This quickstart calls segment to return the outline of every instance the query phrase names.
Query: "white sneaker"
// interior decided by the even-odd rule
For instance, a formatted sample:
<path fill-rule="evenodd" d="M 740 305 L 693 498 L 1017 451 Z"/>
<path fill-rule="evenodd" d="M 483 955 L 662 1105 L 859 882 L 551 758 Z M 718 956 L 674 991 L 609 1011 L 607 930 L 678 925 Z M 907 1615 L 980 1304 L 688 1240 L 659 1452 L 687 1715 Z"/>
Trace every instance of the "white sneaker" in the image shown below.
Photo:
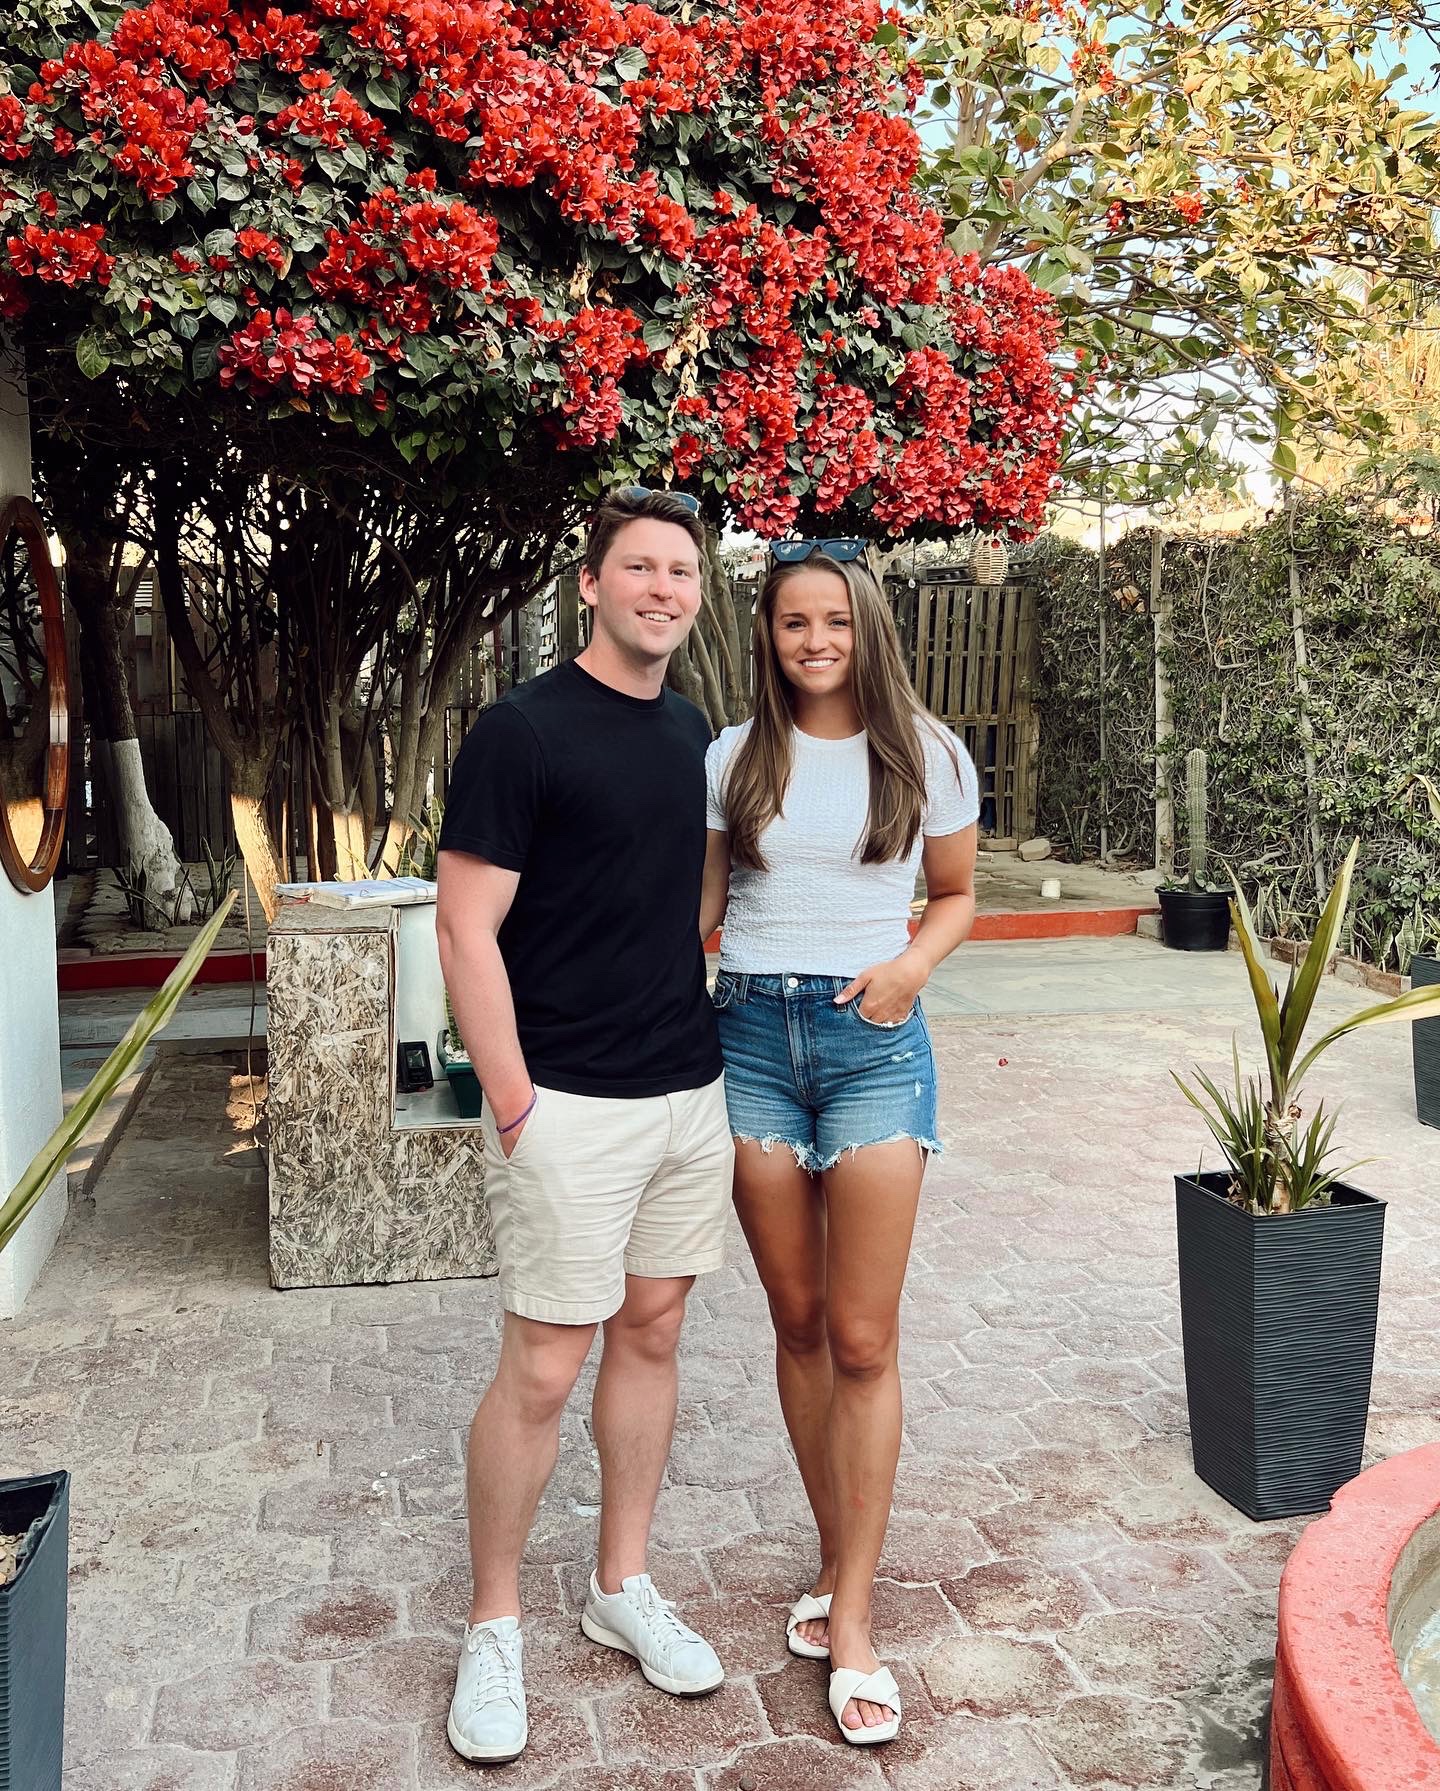
<path fill-rule="evenodd" d="M 523 1645 L 518 1618 L 505 1617 L 467 1626 L 458 1665 L 456 1687 L 448 1715 L 447 1735 L 454 1750 L 470 1762 L 503 1763 L 516 1759 L 525 1747 L 529 1736 L 523 1676 Z"/>
<path fill-rule="evenodd" d="M 647 1573 L 626 1578 L 618 1595 L 602 1593 L 592 1572 L 589 1593 L 581 1618 L 582 1630 L 592 1641 L 624 1652 L 636 1658 L 646 1679 L 658 1688 L 680 1696 L 698 1696 L 720 1687 L 725 1673 L 713 1648 L 675 1616 L 675 1604 L 660 1597 Z"/>

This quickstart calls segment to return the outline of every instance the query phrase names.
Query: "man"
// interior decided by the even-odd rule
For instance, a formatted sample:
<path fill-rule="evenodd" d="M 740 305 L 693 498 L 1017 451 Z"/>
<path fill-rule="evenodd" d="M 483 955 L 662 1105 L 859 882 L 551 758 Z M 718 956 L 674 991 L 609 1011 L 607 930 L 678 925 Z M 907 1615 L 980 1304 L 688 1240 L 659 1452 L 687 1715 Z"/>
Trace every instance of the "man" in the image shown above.
<path fill-rule="evenodd" d="M 527 1740 L 518 1576 L 522 1550 L 557 1456 L 560 1417 L 599 1325 L 605 1334 L 592 1414 L 603 1488 L 597 1563 L 581 1622 L 590 1639 L 633 1655 L 650 1683 L 681 1696 L 715 1690 L 724 1672 L 711 1646 L 680 1622 L 645 1573 L 649 1527 L 672 1436 L 677 1396 L 676 1348 L 693 1277 L 721 1266 L 733 1164 L 720 1060 L 697 926 L 705 842 L 704 759 L 710 731 L 698 710 L 664 687 L 666 665 L 692 625 L 700 604 L 703 533 L 690 500 L 633 486 L 604 500 L 591 522 L 579 589 L 593 612 L 592 641 L 579 656 L 513 691 L 479 718 L 456 761 L 440 842 L 437 926 L 446 985 L 485 1095 L 486 1196 L 494 1227 L 504 1323 L 499 1365 L 470 1430 L 467 1477 L 474 1592 L 447 1731 L 465 1759 L 496 1763 L 517 1757 Z"/>

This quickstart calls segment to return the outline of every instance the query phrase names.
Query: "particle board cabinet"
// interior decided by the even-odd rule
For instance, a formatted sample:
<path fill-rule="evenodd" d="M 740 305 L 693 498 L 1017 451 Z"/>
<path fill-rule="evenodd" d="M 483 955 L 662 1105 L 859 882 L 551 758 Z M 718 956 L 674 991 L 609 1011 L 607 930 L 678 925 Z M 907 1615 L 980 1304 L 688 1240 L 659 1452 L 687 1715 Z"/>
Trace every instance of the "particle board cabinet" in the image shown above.
<path fill-rule="evenodd" d="M 483 1198 L 483 1147 L 478 1122 L 461 1120 L 437 1064 L 435 1088 L 415 1096 L 396 1092 L 397 1043 L 422 1037 L 433 1057 L 444 1011 L 432 905 L 342 910 L 287 899 L 269 933 L 267 971 L 269 1075 L 269 1235 L 271 1280 L 276 1287 L 385 1283 L 494 1274 L 493 1241 Z"/>

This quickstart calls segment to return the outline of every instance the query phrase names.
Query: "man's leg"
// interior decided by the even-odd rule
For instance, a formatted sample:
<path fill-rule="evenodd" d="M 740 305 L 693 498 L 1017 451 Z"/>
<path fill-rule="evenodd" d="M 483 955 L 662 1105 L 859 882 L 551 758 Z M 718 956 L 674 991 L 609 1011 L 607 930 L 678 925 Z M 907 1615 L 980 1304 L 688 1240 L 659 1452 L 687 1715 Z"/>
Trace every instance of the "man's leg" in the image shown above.
<path fill-rule="evenodd" d="M 557 1460 L 560 1416 L 588 1352 L 596 1327 L 592 1324 L 569 1326 L 544 1323 L 506 1312 L 499 1366 L 472 1422 L 467 1457 L 467 1499 L 474 1588 L 469 1623 L 520 1614 L 519 1565 L 536 1509 Z"/>
<path fill-rule="evenodd" d="M 693 1276 L 651 1279 L 627 1274 L 625 1303 L 604 1325 L 603 1352 L 593 1399 L 592 1422 L 601 1468 L 602 1498 L 597 1579 L 602 1592 L 618 1593 L 625 1578 L 645 1573 L 648 1541 L 655 1503 L 671 1445 L 678 1394 L 676 1351 Z"/>

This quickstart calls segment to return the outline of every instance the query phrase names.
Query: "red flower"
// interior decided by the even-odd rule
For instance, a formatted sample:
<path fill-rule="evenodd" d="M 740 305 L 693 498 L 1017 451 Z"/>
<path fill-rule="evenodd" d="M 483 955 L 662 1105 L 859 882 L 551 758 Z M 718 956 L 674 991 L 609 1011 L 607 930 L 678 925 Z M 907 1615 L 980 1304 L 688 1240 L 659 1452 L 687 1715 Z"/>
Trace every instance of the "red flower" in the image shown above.
<path fill-rule="evenodd" d="M 46 230 L 34 225 L 27 226 L 21 235 L 6 238 L 6 246 L 13 272 L 72 287 L 92 280 L 102 286 L 109 285 L 115 258 L 98 247 L 105 237 L 104 226 L 94 224 L 55 230 Z"/>
<path fill-rule="evenodd" d="M 275 238 L 257 229 L 248 228 L 237 231 L 235 240 L 238 253 L 246 260 L 264 260 L 275 273 L 284 275 L 289 263 L 289 254 Z"/>
<path fill-rule="evenodd" d="M 219 349 L 221 385 L 227 387 L 243 381 L 258 390 L 286 388 L 303 397 L 316 385 L 343 394 L 357 394 L 373 370 L 373 364 L 348 335 L 331 342 L 323 337 L 313 316 L 295 317 L 282 307 L 273 312 L 261 309 Z"/>

